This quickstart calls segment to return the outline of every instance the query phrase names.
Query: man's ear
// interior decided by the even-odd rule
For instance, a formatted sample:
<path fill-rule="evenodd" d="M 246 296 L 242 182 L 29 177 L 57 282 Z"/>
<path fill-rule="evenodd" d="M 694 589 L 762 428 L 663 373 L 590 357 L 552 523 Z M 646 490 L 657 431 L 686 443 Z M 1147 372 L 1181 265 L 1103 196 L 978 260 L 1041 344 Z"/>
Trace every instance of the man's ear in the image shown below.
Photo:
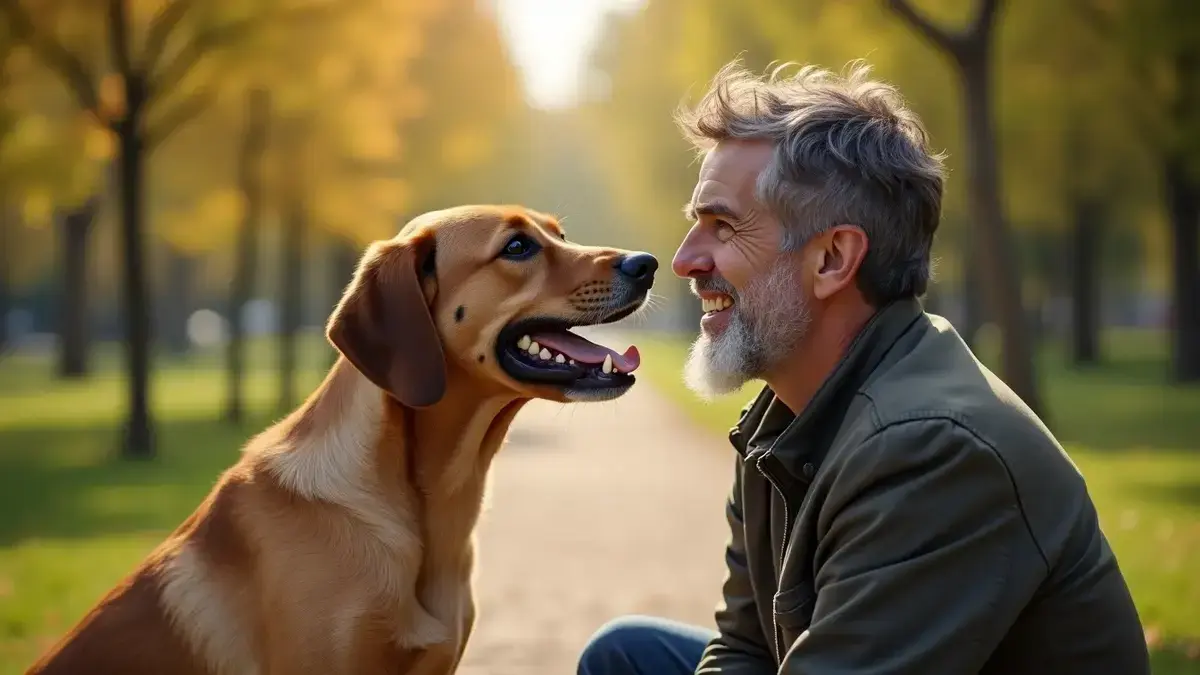
<path fill-rule="evenodd" d="M 869 248 L 869 242 L 864 230 L 858 226 L 838 224 L 810 242 L 816 260 L 813 266 L 815 275 L 812 292 L 816 298 L 825 300 L 845 288 L 855 286 L 856 277 Z"/>
<path fill-rule="evenodd" d="M 433 237 L 418 236 L 406 242 L 385 242 L 373 244 L 363 256 L 354 279 L 331 316 L 326 329 L 327 339 L 366 377 L 406 406 L 422 407 L 434 404 L 444 396 L 446 385 L 445 361 L 440 339 L 423 290 L 424 274 L 430 273 L 435 252 Z"/>

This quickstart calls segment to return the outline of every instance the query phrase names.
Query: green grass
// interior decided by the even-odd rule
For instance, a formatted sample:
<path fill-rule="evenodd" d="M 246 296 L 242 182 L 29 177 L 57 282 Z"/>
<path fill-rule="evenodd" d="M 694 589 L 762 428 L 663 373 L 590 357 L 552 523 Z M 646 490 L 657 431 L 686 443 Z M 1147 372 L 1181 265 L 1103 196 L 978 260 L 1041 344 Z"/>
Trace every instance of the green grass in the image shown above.
<path fill-rule="evenodd" d="M 1039 365 L 1052 428 L 1086 478 L 1102 522 L 1129 583 L 1152 645 L 1161 644 L 1155 651 L 1155 673 L 1161 675 L 1200 674 L 1200 387 L 1171 387 L 1163 384 L 1165 356 L 1159 336 L 1135 333 L 1115 333 L 1106 337 L 1106 354 L 1112 357 L 1106 366 L 1083 370 L 1068 369 L 1055 351 L 1047 349 Z M 688 344 L 658 335 L 639 335 L 636 340 L 643 357 L 642 369 L 650 383 L 715 432 L 725 434 L 743 406 L 758 390 L 748 385 L 742 392 L 707 403 L 687 391 L 679 375 Z M 986 345 L 980 349 L 985 361 L 991 361 Z"/>
<path fill-rule="evenodd" d="M 94 375 L 84 382 L 53 382 L 51 363 L 43 359 L 10 357 L 0 362 L 0 675 L 19 674 L 199 503 L 223 469 L 234 461 L 243 442 L 271 421 L 277 397 L 270 346 L 256 343 L 250 350 L 247 397 L 251 415 L 239 429 L 217 422 L 225 385 L 216 354 L 203 354 L 185 364 L 162 359 L 153 379 L 153 406 L 157 415 L 161 457 L 152 462 L 115 461 L 120 436 L 118 426 L 124 398 L 117 354 L 110 349 L 98 350 Z M 302 361 L 309 366 L 300 373 L 298 388 L 303 397 L 319 380 L 323 346 L 312 340 L 303 342 Z"/>

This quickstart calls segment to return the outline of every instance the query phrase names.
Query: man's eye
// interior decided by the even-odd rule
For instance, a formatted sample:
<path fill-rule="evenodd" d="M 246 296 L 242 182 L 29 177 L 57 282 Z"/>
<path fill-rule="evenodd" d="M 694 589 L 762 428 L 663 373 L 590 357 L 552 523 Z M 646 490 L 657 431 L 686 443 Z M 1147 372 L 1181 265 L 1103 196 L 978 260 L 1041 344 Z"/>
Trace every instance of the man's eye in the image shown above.
<path fill-rule="evenodd" d="M 505 245 L 501 252 L 501 256 L 510 259 L 525 259 L 535 254 L 541 248 L 535 240 L 523 233 L 518 233 L 513 236 Z"/>
<path fill-rule="evenodd" d="M 715 225 L 716 233 L 719 240 L 724 241 L 728 241 L 734 235 L 734 230 L 732 226 L 723 221 L 717 221 Z"/>

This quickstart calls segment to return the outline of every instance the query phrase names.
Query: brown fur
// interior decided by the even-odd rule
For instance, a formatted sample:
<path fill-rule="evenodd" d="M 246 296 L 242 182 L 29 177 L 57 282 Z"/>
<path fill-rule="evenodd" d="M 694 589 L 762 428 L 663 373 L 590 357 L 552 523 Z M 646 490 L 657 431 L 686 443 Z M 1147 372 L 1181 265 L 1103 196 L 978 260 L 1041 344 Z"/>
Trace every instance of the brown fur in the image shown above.
<path fill-rule="evenodd" d="M 371 245 L 329 324 L 328 338 L 343 353 L 322 383 L 296 411 L 249 442 L 200 507 L 27 672 L 42 675 L 247 675 L 449 673 L 455 670 L 476 619 L 472 591 L 473 533 L 482 504 L 488 468 L 518 410 L 532 397 L 566 400 L 561 389 L 523 385 L 506 376 L 495 361 L 496 333 L 511 321 L 528 316 L 575 316 L 605 302 L 619 250 L 568 245 L 554 219 L 519 207 L 462 207 L 418 217 L 393 239 Z M 537 261 L 520 265 L 493 262 L 513 227 L 530 232 L 545 248 Z M 424 275 L 419 266 L 433 254 L 437 273 Z"/>

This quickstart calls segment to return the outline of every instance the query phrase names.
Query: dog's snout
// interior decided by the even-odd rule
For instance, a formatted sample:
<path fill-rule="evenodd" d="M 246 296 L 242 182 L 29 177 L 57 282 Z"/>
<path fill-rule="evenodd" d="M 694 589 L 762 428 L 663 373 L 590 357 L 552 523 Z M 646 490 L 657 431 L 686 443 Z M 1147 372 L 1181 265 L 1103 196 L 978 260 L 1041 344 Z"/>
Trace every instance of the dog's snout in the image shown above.
<path fill-rule="evenodd" d="M 615 265 L 619 273 L 632 281 L 644 284 L 652 283 L 654 276 L 659 264 L 656 258 L 648 253 L 635 253 L 620 258 Z"/>

